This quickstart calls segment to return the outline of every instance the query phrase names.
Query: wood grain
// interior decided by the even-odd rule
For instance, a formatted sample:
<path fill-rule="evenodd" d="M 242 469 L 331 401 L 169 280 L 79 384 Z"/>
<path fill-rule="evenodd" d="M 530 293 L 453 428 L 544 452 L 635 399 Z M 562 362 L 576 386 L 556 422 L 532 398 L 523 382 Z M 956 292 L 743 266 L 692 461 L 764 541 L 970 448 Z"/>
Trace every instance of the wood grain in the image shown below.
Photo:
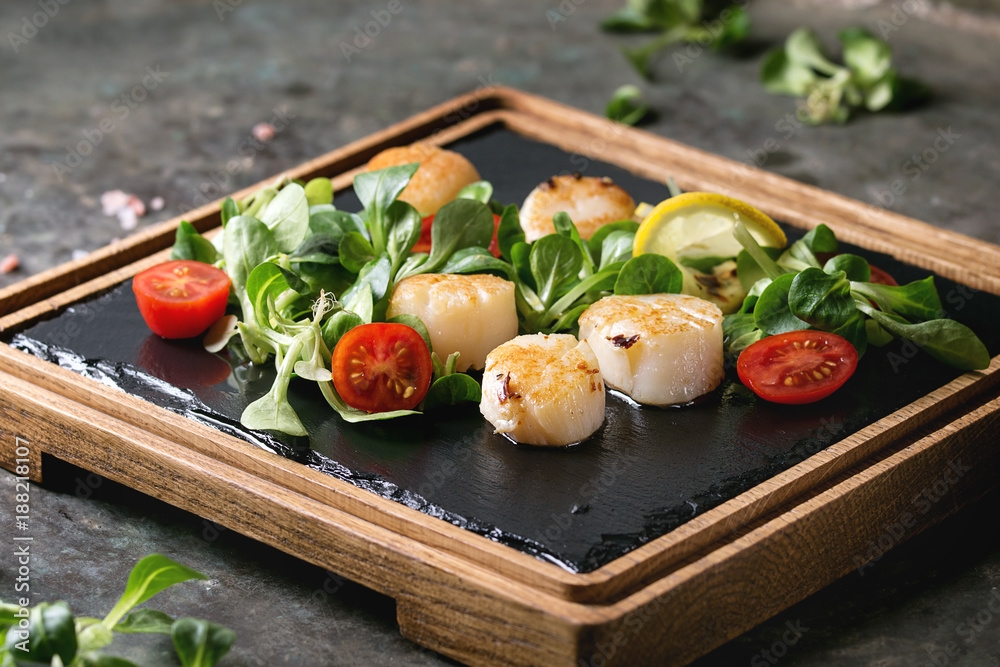
<path fill-rule="evenodd" d="M 16 350 L 0 344 L 0 463 L 11 470 L 18 440 L 31 442 L 31 479 L 41 481 L 43 452 L 106 476 L 395 597 L 403 635 L 465 663 L 479 665 L 684 664 L 852 570 L 866 565 L 890 526 L 913 514 L 892 545 L 913 535 L 992 487 L 998 453 L 992 443 L 1000 412 L 1000 357 L 983 372 L 968 373 L 669 533 L 588 574 L 574 574 L 288 460 Z M 824 222 L 846 241 L 891 255 L 974 288 L 1000 295 L 1000 248 L 735 163 L 532 95 L 490 87 L 461 97 L 288 171 L 290 178 L 331 177 L 342 191 L 376 151 L 421 139 L 443 145 L 494 124 L 571 152 L 617 165 L 660 182 L 673 175 L 684 189 L 716 190 L 744 199 L 784 222 L 806 229 Z M 117 283 L 166 258 L 179 217 L 87 257 L 0 291 L 0 331 L 16 331 Z M 203 232 L 218 228 L 218 201 L 186 216 Z M 917 507 L 922 491 L 940 486 L 948 481 L 939 501 Z"/>

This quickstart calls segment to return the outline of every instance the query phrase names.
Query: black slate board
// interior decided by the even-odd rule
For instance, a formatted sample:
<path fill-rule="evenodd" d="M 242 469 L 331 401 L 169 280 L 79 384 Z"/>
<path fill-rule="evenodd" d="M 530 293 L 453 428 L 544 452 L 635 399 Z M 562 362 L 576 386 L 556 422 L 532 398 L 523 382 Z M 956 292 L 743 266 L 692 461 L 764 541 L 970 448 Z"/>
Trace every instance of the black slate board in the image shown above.
<path fill-rule="evenodd" d="M 396 501 L 579 573 L 591 571 L 672 529 L 954 379 L 960 373 L 899 344 L 869 351 L 845 388 L 819 404 L 783 407 L 759 401 L 739 384 L 731 367 L 722 387 L 695 405 L 681 408 L 638 407 L 609 394 L 605 426 L 590 440 L 573 448 L 553 450 L 517 446 L 493 432 L 474 404 L 388 422 L 346 424 L 340 420 L 310 383 L 294 384 L 290 397 L 312 438 L 298 438 L 244 430 L 237 421 L 245 405 L 267 390 L 274 370 L 229 365 L 228 358 L 211 356 L 192 341 L 168 342 L 149 333 L 137 311 L 128 282 L 6 339 L 12 345 Z M 527 139 L 503 129 L 490 128 L 454 144 L 495 187 L 495 199 L 519 204 L 533 187 L 554 174 L 575 172 L 613 178 L 638 200 L 655 203 L 668 196 L 667 187 L 634 176 L 618 168 Z M 945 309 L 979 333 L 993 356 L 1000 351 L 1000 298 L 937 278 Z M 882 255 L 847 246 L 842 249 L 862 254 L 904 283 L 927 276 L 927 272 Z M 337 196 L 339 209 L 359 210 L 352 192 Z M 785 228 L 791 238 L 801 233 Z"/>

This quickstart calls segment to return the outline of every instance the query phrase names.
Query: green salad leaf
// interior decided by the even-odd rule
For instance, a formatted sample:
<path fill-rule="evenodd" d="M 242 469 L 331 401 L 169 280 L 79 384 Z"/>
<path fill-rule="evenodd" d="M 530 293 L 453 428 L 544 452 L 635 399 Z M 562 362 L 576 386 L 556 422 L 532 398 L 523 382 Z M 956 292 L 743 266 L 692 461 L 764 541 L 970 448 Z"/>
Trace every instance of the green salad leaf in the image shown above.
<path fill-rule="evenodd" d="M 745 249 L 738 260 L 738 270 L 760 278 L 750 288 L 739 311 L 724 318 L 724 339 L 727 352 L 733 356 L 763 337 L 796 330 L 813 328 L 838 334 L 851 342 L 861 357 L 869 345 L 883 347 L 896 338 L 907 339 L 936 359 L 963 370 L 984 369 L 990 364 L 990 357 L 984 344 L 967 326 L 945 317 L 933 278 L 929 277 L 899 286 L 870 283 L 871 266 L 863 258 L 849 254 L 833 256 L 821 268 L 815 255 L 835 252 L 839 245 L 832 231 L 825 225 L 819 225 L 793 244 L 776 259 L 762 252 L 750 235 L 738 227 L 736 236 Z"/>
<path fill-rule="evenodd" d="M 357 174 L 353 187 L 364 208 L 354 213 L 333 207 L 332 183 L 320 178 L 304 184 L 278 182 L 241 201 L 224 201 L 222 239 L 210 243 L 187 224 L 178 231 L 174 254 L 215 260 L 231 277 L 233 302 L 240 310 L 239 319 L 213 338 L 213 349 L 219 349 L 236 332 L 249 362 L 262 365 L 273 358 L 275 377 L 269 391 L 251 400 L 241 416 L 241 423 L 249 428 L 280 431 L 295 436 L 309 435 L 288 398 L 293 383 L 314 382 L 331 407 L 347 422 L 389 419 L 480 398 L 479 383 L 469 375 L 454 372 L 455 361 L 437 364 L 431 387 L 418 409 L 368 414 L 347 405 L 334 388 L 330 366 L 332 352 L 343 335 L 355 326 L 384 320 L 395 284 L 409 277 L 430 273 L 495 274 L 513 282 L 521 332 L 577 332 L 577 317 L 593 302 L 607 295 L 680 291 L 683 274 L 668 258 L 652 255 L 632 258 L 636 221 L 625 220 L 605 225 L 589 241 L 582 238 L 569 216 L 562 212 L 554 217 L 555 232 L 528 244 L 516 206 L 494 203 L 492 185 L 484 180 L 470 184 L 434 214 L 429 252 L 412 252 L 423 231 L 423 221 L 414 207 L 398 198 L 417 169 L 417 163 Z M 430 339 L 422 322 L 403 319 L 404 323 L 419 331 L 430 349 Z M 495 233 L 499 257 L 489 251 Z"/>

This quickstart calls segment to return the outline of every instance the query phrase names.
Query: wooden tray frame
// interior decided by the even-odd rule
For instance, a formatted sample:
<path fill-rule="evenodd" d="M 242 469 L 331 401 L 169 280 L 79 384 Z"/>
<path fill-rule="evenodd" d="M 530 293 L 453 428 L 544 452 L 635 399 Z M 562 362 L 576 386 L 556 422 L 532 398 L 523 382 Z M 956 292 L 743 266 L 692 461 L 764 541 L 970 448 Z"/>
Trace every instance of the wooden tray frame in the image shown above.
<path fill-rule="evenodd" d="M 42 482 L 42 452 L 100 474 L 340 574 L 395 598 L 401 634 L 420 644 L 472 665 L 684 664 L 763 621 L 989 491 L 999 456 L 993 440 L 1000 420 L 1000 356 L 984 372 L 970 372 L 669 533 L 590 573 L 577 575 L 275 455 L 5 345 L 0 345 L 0 463 L 14 471 L 15 444 L 29 442 L 32 480 Z M 444 144 L 496 123 L 581 156 L 612 162 L 645 177 L 663 181 L 672 175 L 684 190 L 714 190 L 744 199 L 780 220 L 805 229 L 825 222 L 845 241 L 891 255 L 974 288 L 1000 295 L 1000 248 L 737 163 L 522 92 L 492 86 L 455 99 L 287 172 L 293 179 L 329 175 L 341 190 L 377 151 L 421 139 Z M 0 331 L 29 324 L 165 259 L 180 217 L 0 291 Z M 219 225 L 219 201 L 183 216 L 204 232 Z M 931 488 L 936 502 L 915 503 Z"/>

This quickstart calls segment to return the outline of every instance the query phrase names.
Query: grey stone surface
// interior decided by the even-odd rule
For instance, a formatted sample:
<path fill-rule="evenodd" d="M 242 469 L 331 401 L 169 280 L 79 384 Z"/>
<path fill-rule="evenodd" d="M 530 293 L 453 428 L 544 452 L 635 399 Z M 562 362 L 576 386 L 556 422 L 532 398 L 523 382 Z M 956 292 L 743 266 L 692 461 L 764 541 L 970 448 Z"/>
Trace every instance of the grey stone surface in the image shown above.
<path fill-rule="evenodd" d="M 618 3 L 593 0 L 567 2 L 410 3 L 348 61 L 341 51 L 386 3 L 239 0 L 69 1 L 23 42 L 12 40 L 41 9 L 36 2 L 2 3 L 0 15 L 0 257 L 16 252 L 22 268 L 0 278 L 0 288 L 128 234 L 99 208 L 100 194 L 118 187 L 148 200 L 162 195 L 167 207 L 139 219 L 140 228 L 174 216 L 188 207 L 265 178 L 464 92 L 493 83 L 510 85 L 598 113 L 618 84 L 640 83 L 617 50 L 640 39 L 600 34 L 596 23 Z M 991 242 L 1000 242 L 997 138 L 1000 134 L 1000 45 L 996 3 L 963 3 L 975 14 L 940 3 L 866 2 L 825 3 L 759 0 L 748 5 L 754 22 L 752 42 L 736 57 L 676 49 L 659 59 L 654 83 L 641 84 L 658 117 L 645 129 L 775 172 L 890 209 Z M 65 598 L 80 613 L 102 615 L 114 604 L 132 564 L 146 553 L 163 552 L 209 575 L 209 582 L 180 584 L 154 600 L 166 612 L 208 617 L 236 629 L 239 641 L 223 665 L 309 665 L 440 664 L 448 662 L 398 637 L 392 601 L 178 510 L 65 466 L 58 466 L 47 487 L 31 489 L 34 543 L 33 591 L 41 599 Z M 892 551 L 864 573 L 848 577 L 708 655 L 699 664 L 903 665 L 907 664 L 1000 665 L 1000 617 L 988 607 L 1000 584 L 1000 543 L 995 519 L 1000 502 L 995 497 Z M 841 26 L 863 25 L 889 39 L 900 71 L 928 83 L 937 95 L 931 104 L 905 114 L 861 115 L 845 126 L 789 129 L 780 122 L 795 109 L 792 99 L 765 94 L 756 80 L 762 54 L 800 24 L 814 27 L 831 47 Z M 130 637 L 113 648 L 141 665 L 176 665 L 169 644 L 157 638 Z M 262 149 L 247 150 L 251 127 L 278 114 L 288 120 Z M 915 175 L 910 162 L 950 128 L 956 139 Z M 12 590 L 13 561 L 0 557 L 0 597 Z M 885 194 L 897 180 L 906 190 L 889 202 Z M 9 525 L 12 502 L 2 498 L 0 516 Z M 789 625 L 806 630 L 792 645 Z M 692 56 L 678 68 L 673 53 Z"/>

